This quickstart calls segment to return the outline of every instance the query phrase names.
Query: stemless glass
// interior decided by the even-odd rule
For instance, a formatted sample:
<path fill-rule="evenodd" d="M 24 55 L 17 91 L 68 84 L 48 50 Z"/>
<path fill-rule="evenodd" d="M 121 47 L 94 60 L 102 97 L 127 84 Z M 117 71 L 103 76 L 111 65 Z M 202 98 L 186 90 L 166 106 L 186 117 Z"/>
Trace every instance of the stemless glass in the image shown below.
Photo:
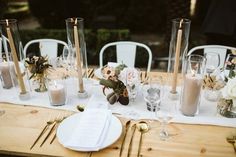
<path fill-rule="evenodd" d="M 153 122 L 153 119 L 155 119 L 155 111 L 158 110 L 159 110 L 161 98 L 161 93 L 163 90 L 163 86 L 160 77 L 150 77 L 148 85 L 143 85 L 142 90 L 143 97 L 145 101 L 147 106 L 147 110 L 151 111 L 151 115 L 150 122 Z"/>
<path fill-rule="evenodd" d="M 206 77 L 209 77 L 213 75 L 216 77 L 217 73 L 217 70 L 220 64 L 220 57 L 219 53 L 213 52 L 206 52 L 204 55 L 206 59 L 206 72 L 208 76 Z M 212 88 L 204 89 L 204 96 L 206 100 L 211 101 L 217 101 L 220 95 L 220 91 L 219 90 L 215 90 L 212 86 Z"/>
<path fill-rule="evenodd" d="M 235 74 L 233 74 L 236 68 L 235 64 L 236 62 L 236 55 L 234 54 L 228 54 L 226 60 L 224 67 L 224 76 L 228 78 L 229 77 L 231 77 Z"/>
<path fill-rule="evenodd" d="M 206 59 L 206 73 L 210 75 L 210 74 L 214 73 L 219 66 L 220 64 L 220 57 L 218 53 L 212 52 L 206 52 L 204 55 Z"/>

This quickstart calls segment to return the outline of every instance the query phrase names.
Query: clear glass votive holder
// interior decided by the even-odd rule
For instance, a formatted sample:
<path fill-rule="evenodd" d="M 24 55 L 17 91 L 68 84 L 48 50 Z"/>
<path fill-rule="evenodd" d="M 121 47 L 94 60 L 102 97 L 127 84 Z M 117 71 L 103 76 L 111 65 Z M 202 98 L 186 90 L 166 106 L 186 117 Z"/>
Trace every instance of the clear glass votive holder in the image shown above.
<path fill-rule="evenodd" d="M 2 87 L 6 89 L 8 89 L 12 88 L 12 87 L 17 85 L 17 79 L 14 67 L 14 63 L 12 62 L 0 62 L 0 76 L 2 84 Z"/>
<path fill-rule="evenodd" d="M 219 100 L 221 96 L 221 91 L 218 89 L 205 89 L 204 92 L 204 96 L 206 100 L 215 102 Z"/>
<path fill-rule="evenodd" d="M 53 106 L 61 106 L 66 104 L 67 100 L 67 92 L 66 87 L 65 80 L 61 79 L 55 79 L 51 80 L 48 80 L 47 82 L 47 86 L 49 98 L 50 104 Z"/>

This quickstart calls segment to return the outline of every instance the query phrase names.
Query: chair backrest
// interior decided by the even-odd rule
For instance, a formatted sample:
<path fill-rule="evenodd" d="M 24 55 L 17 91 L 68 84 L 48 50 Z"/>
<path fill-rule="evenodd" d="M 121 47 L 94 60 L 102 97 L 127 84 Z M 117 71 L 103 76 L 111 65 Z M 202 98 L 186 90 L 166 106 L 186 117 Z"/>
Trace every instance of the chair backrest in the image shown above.
<path fill-rule="evenodd" d="M 113 46 L 116 46 L 116 52 L 117 62 L 119 63 L 123 63 L 130 67 L 134 67 L 135 63 L 136 53 L 137 46 L 140 47 L 144 48 L 148 54 L 149 59 L 148 57 L 147 69 L 148 73 L 151 69 L 152 57 L 152 53 L 149 47 L 141 43 L 126 41 L 118 41 L 120 42 L 115 42 L 109 43 L 102 47 L 101 51 L 100 49 L 99 59 L 100 67 L 104 66 L 103 65 L 103 54 L 106 48 Z"/>
<path fill-rule="evenodd" d="M 52 39 L 34 39 L 36 40 L 32 40 L 27 43 L 24 48 L 23 53 L 25 57 L 26 55 L 26 54 L 28 47 L 32 44 L 39 43 L 40 54 L 43 56 L 47 55 L 50 58 L 56 58 L 58 53 L 58 45 L 60 44 L 64 46 L 63 49 L 63 51 L 64 53 L 65 49 L 69 50 L 68 44 L 65 42 L 60 40 Z"/>
<path fill-rule="evenodd" d="M 220 66 L 218 67 L 223 68 L 224 66 L 225 60 L 226 58 L 227 50 L 234 50 L 235 52 L 236 48 L 227 46 L 219 45 L 201 45 L 203 46 L 199 46 L 192 48 L 193 49 L 189 50 L 188 55 L 192 54 L 193 53 L 198 50 L 203 50 L 203 52 L 204 54 L 210 52 L 214 52 L 219 54 L 220 56 Z"/>

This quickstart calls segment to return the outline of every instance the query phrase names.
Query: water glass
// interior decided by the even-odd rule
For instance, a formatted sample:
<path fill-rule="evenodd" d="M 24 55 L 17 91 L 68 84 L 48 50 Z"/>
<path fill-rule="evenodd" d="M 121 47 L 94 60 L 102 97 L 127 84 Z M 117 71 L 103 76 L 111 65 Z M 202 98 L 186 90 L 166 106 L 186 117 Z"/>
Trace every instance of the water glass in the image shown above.
<path fill-rule="evenodd" d="M 210 76 L 211 73 L 214 73 L 219 66 L 220 64 L 220 57 L 219 53 L 213 52 L 206 52 L 204 55 L 206 59 L 206 74 L 207 72 Z"/>
<path fill-rule="evenodd" d="M 158 108 L 156 109 L 155 110 L 155 115 L 157 119 L 160 123 L 161 124 L 161 128 L 159 134 L 160 139 L 162 140 L 166 140 L 169 136 L 169 134 L 167 128 L 167 123 L 168 125 L 173 116 L 171 112 L 175 105 L 174 105 L 171 103 L 167 103 L 167 101 L 164 101 L 165 96 L 164 94 L 160 100 L 160 104 Z"/>

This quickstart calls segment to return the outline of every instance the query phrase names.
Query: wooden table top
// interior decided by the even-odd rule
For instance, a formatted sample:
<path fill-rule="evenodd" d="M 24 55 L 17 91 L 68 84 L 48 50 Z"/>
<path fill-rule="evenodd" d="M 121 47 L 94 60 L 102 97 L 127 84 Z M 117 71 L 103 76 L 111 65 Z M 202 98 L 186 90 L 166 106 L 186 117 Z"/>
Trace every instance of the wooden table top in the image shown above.
<path fill-rule="evenodd" d="M 34 147 L 34 148 L 30 150 L 31 146 L 43 128 L 50 117 L 55 117 L 61 114 L 73 114 L 73 112 L 66 111 L 32 106 L 27 106 L 5 103 L 0 103 L 0 111 L 4 109 L 4 114 L 0 114 L 0 156 L 3 154 L 25 156 L 53 156 L 76 157 L 74 156 L 82 157 L 86 157 L 89 153 L 73 151 L 63 147 L 56 139 L 51 145 L 49 143 L 52 137 L 51 135 L 42 147 L 39 146 L 47 133 L 43 135 Z M 141 150 L 141 157 L 177 157 L 181 156 L 196 157 L 200 156 L 211 157 L 229 157 L 236 156 L 232 145 L 226 142 L 226 137 L 230 135 L 236 135 L 236 128 L 207 125 L 196 125 L 172 123 L 167 126 L 171 137 L 165 141 L 159 140 L 160 123 L 156 121 L 149 122 L 151 130 L 143 135 L 143 142 Z M 122 138 L 124 134 L 122 132 L 121 138 L 112 145 L 98 152 L 93 152 L 92 157 L 112 157 L 119 156 L 119 154 Z M 138 144 L 141 132 L 135 131 L 133 145 L 131 155 L 131 157 L 137 157 Z M 122 157 L 126 157 L 127 155 L 129 142 L 131 137 L 131 130 L 129 130 L 127 134 Z M 127 119 L 119 118 L 124 126 Z M 138 121 L 132 121 L 132 123 L 136 123 Z M 48 128 L 47 132 L 50 132 Z"/>
<path fill-rule="evenodd" d="M 151 130 L 143 135 L 143 143 L 141 151 L 142 156 L 150 157 L 159 156 L 173 157 L 184 156 L 192 157 L 199 156 L 230 157 L 235 155 L 233 148 L 226 140 L 226 137 L 236 133 L 236 128 L 202 125 L 192 125 L 171 123 L 168 127 L 170 134 L 170 138 L 165 141 L 161 141 L 158 136 L 160 125 L 158 121 L 150 122 Z M 41 138 L 31 151 L 30 147 L 43 128 L 49 116 L 55 117 L 60 113 L 64 114 L 66 111 L 45 108 L 10 104 L 4 103 L 0 103 L 0 110 L 6 110 L 4 114 L 0 116 L 0 154 L 5 154 L 29 156 L 59 156 L 72 157 L 76 156 L 81 157 L 86 157 L 87 153 L 73 151 L 65 148 L 56 140 L 51 144 L 48 143 L 52 137 L 50 137 L 42 147 L 39 146 L 44 138 Z M 121 141 L 123 134 L 120 139 L 112 145 L 105 149 L 98 152 L 93 152 L 92 157 L 108 157 L 119 156 Z M 139 142 L 140 133 L 136 130 L 134 137 L 133 146 L 131 156 L 137 156 L 138 140 Z M 125 142 L 123 156 L 127 156 L 128 145 L 131 135 L 131 130 L 129 130 Z M 121 118 L 120 119 L 123 124 L 128 120 Z"/>

